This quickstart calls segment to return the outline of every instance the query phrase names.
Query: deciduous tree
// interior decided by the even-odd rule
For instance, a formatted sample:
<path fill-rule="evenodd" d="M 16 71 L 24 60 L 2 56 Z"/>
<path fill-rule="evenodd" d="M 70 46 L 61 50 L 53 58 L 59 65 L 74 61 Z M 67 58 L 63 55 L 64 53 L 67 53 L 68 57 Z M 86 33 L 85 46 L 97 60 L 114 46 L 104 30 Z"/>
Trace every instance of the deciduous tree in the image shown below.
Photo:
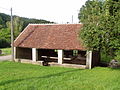
<path fill-rule="evenodd" d="M 120 50 L 119 48 L 120 46 L 120 14 L 120 1 L 116 1 L 108 0 L 105 1 L 101 0 L 91 0 L 93 1 L 88 0 L 84 6 L 80 9 L 79 17 L 80 21 L 83 25 L 83 27 L 80 33 L 80 37 L 83 41 L 87 48 L 91 49 L 92 50 L 101 50 L 106 52 L 106 54 L 109 54 L 113 56 L 114 58 L 115 54 L 114 51 Z"/>

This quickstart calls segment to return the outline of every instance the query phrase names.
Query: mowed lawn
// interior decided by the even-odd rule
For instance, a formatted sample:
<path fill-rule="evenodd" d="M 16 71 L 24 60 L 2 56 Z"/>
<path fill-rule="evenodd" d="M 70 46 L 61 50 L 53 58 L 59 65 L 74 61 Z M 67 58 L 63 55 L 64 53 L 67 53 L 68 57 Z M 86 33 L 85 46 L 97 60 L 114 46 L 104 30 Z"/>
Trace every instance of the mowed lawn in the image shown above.
<path fill-rule="evenodd" d="M 93 68 L 92 70 L 84 69 L 80 70 L 82 69 L 65 68 L 59 67 L 49 67 L 27 64 L 17 63 L 13 62 L 5 61 L 4 62 L 0 62 L 0 90 L 120 90 L 120 69 L 115 69 L 99 67 Z"/>

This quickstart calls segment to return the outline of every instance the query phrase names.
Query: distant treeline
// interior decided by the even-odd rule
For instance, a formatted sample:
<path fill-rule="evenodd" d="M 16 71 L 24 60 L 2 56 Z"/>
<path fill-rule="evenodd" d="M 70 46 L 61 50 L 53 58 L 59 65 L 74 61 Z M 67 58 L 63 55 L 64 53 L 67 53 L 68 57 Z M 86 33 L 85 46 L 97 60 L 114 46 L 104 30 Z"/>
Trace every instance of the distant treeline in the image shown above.
<path fill-rule="evenodd" d="M 3 13 L 0 13 L 0 48 L 10 47 L 10 41 L 11 35 L 10 31 L 11 29 L 10 30 L 11 24 L 10 19 L 11 21 L 10 15 L 7 15 Z M 14 38 L 16 38 L 25 27 L 30 23 L 40 23 L 38 24 L 45 23 L 55 23 L 53 22 L 52 22 L 40 19 L 41 20 L 35 19 L 33 19 L 16 16 L 13 16 L 13 20 L 14 32 Z"/>

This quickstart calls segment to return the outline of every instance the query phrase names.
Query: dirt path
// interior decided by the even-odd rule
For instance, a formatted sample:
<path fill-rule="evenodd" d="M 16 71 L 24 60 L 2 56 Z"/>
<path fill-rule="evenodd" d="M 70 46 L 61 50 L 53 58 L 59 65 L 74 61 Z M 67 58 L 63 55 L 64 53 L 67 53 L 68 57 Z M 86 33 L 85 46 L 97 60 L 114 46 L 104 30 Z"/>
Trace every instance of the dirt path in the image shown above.
<path fill-rule="evenodd" d="M 8 56 L 0 56 L 0 61 L 9 60 L 11 59 L 11 55 L 6 55 Z"/>

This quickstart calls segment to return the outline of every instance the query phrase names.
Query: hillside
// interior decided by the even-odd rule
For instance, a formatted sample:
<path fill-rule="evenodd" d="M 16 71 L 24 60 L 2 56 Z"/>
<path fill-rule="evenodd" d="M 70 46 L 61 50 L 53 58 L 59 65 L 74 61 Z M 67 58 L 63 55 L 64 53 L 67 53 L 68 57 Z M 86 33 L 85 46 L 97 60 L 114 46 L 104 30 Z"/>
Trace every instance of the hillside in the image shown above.
<path fill-rule="evenodd" d="M 10 34 L 11 36 L 10 31 L 10 26 L 11 28 L 10 23 L 10 15 L 4 14 L 5 13 L 0 13 L 0 48 L 9 47 L 10 45 Z M 14 38 L 16 38 L 25 27 L 30 23 L 40 23 L 38 24 L 45 23 L 54 23 L 46 20 L 38 19 L 24 18 L 26 17 L 13 16 L 13 20 L 14 30 Z"/>

